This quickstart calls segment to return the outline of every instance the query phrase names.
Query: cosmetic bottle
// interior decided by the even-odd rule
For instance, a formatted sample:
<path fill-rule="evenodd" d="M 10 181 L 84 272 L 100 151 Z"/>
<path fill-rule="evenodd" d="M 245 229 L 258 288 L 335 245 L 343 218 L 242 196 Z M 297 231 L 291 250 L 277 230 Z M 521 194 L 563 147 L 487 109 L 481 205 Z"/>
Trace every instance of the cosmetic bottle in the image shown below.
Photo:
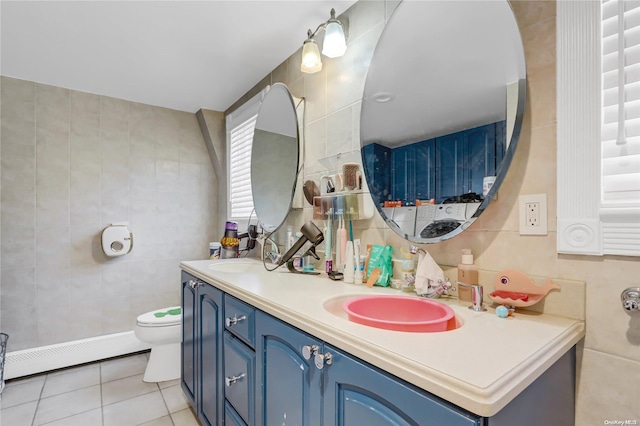
<path fill-rule="evenodd" d="M 462 249 L 461 262 L 458 266 L 458 281 L 468 284 L 478 284 L 478 272 L 477 268 L 474 264 L 474 259 L 470 249 Z M 472 298 L 471 289 L 469 288 L 458 285 L 457 287 L 459 300 L 471 302 Z"/>

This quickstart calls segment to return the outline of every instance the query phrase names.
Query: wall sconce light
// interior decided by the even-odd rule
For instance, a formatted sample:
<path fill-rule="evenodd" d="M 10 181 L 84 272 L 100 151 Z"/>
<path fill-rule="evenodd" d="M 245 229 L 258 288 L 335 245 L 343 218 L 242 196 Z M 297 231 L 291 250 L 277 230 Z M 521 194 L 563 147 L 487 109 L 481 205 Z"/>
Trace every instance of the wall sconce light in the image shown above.
<path fill-rule="evenodd" d="M 319 25 L 317 29 L 312 33 L 309 28 L 307 38 L 303 44 L 301 71 L 307 73 L 314 73 L 322 70 L 322 63 L 319 49 L 315 37 L 320 29 L 324 29 L 325 33 L 323 44 L 322 54 L 330 58 L 343 56 L 346 51 L 346 38 L 343 25 L 339 20 L 335 18 L 335 9 L 331 8 L 330 19 Z"/>

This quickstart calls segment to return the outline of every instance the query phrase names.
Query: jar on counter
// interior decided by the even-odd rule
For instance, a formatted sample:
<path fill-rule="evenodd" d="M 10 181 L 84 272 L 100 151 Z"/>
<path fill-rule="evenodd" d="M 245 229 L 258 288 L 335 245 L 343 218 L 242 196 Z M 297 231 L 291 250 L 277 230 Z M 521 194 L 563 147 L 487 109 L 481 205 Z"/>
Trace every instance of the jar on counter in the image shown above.
<path fill-rule="evenodd" d="M 221 255 L 221 243 L 219 242 L 210 242 L 209 246 L 210 250 L 210 260 L 215 260 L 220 259 Z"/>

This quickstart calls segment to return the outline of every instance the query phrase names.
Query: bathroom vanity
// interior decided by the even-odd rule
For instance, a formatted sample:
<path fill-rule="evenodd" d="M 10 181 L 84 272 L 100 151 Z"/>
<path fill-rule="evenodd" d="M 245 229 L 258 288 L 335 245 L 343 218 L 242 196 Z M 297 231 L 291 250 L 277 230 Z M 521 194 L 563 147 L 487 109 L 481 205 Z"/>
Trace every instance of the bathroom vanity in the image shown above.
<path fill-rule="evenodd" d="M 363 294 L 401 294 L 397 290 L 333 282 L 324 276 L 301 276 L 283 271 L 266 272 L 260 263 L 247 260 L 182 262 L 183 329 L 182 386 L 202 425 L 381 425 L 398 424 L 473 425 L 542 424 L 573 425 L 575 384 L 575 345 L 584 335 L 584 322 L 551 315 L 520 312 L 507 319 L 499 319 L 491 308 L 486 312 L 473 312 L 456 300 L 440 300 L 453 307 L 459 328 L 439 333 L 413 333 L 384 330 L 350 322 L 340 306 L 347 298 Z"/>

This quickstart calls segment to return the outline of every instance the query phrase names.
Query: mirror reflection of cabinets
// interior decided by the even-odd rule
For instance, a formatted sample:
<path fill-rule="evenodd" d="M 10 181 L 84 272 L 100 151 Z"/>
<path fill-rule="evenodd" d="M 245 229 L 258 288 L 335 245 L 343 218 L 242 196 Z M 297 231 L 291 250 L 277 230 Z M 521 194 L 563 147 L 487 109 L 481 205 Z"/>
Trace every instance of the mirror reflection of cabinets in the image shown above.
<path fill-rule="evenodd" d="M 298 174 L 299 156 L 299 143 L 298 120 L 293 99 L 288 89 L 284 84 L 276 83 L 269 90 L 262 101 L 256 122 L 251 155 L 251 182 L 247 182 L 252 188 L 254 208 L 259 222 L 265 231 L 272 232 L 278 229 L 285 220 L 291 208 Z"/>
<path fill-rule="evenodd" d="M 506 173 L 517 145 L 524 110 L 525 78 L 524 52 L 517 24 L 507 1 L 480 1 L 462 2 L 402 2 L 391 17 L 377 45 L 366 80 L 362 107 L 360 131 L 364 172 L 373 201 L 390 227 L 407 239 L 421 243 L 439 242 L 455 236 L 473 223 L 495 195 Z M 483 196 L 483 180 L 496 179 L 488 193 Z M 388 202 L 401 201 L 403 208 Z"/>

